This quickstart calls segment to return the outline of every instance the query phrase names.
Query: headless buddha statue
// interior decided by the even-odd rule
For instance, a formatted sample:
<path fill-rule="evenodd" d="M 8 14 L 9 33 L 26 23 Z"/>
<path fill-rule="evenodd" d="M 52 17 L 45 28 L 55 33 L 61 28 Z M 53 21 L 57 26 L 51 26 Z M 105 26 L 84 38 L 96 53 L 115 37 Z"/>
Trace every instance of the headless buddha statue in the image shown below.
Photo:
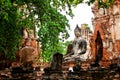
<path fill-rule="evenodd" d="M 87 43 L 85 39 L 81 36 L 81 30 L 77 25 L 75 29 L 74 28 L 75 39 L 72 43 L 72 44 L 69 45 L 71 49 L 70 49 L 68 53 L 67 51 L 67 53 L 64 57 L 64 61 L 72 61 L 78 59 L 76 60 L 80 60 L 81 56 L 80 58 L 81 55 L 86 53 L 87 47 Z"/>

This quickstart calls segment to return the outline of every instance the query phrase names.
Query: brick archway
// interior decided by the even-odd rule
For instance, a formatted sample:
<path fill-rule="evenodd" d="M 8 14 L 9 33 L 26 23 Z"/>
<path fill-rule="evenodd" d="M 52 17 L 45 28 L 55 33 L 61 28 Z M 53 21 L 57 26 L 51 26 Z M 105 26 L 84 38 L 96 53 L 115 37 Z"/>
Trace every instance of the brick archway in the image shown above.
<path fill-rule="evenodd" d="M 96 54 L 95 59 L 95 63 L 99 63 L 102 59 L 103 55 L 103 44 L 101 36 L 99 31 L 97 31 L 97 37 L 95 41 L 95 45 L 96 43 L 95 48 L 96 46 L 95 51 Z"/>

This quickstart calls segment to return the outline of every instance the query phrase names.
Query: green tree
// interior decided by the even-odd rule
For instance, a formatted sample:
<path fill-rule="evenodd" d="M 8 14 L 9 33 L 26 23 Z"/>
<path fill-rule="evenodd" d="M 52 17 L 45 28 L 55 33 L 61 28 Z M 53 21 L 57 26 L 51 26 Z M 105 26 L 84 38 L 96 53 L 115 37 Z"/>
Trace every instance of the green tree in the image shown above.
<path fill-rule="evenodd" d="M 16 55 L 15 54 L 17 49 L 18 51 L 20 40 L 21 37 L 19 36 L 20 34 L 19 29 L 20 31 L 20 26 L 18 22 L 20 21 L 18 20 L 20 16 L 19 15 L 17 7 L 14 7 L 10 1 L 8 0 L 7 1 L 1 0 L 0 3 L 0 29 L 1 27 L 0 32 L 0 50 L 3 54 L 2 55 L 3 58 L 11 59 L 11 60 L 15 59 Z"/>

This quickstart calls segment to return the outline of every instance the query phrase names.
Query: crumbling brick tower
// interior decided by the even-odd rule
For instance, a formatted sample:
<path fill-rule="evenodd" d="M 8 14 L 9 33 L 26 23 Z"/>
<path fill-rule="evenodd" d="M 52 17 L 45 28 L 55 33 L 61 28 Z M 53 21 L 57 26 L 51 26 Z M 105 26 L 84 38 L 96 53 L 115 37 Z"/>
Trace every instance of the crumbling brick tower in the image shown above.
<path fill-rule="evenodd" d="M 37 43 L 37 40 L 35 39 L 37 39 L 34 31 L 36 30 L 27 29 L 23 29 L 22 28 L 21 33 L 23 37 L 21 45 L 17 56 L 18 57 L 18 61 L 22 62 L 20 63 L 24 63 L 28 62 L 29 64 L 29 62 L 36 63 L 35 61 L 40 53 L 40 45 L 38 41 Z"/>
<path fill-rule="evenodd" d="M 107 66 L 115 60 L 113 59 L 119 59 L 120 57 L 120 0 L 115 0 L 113 4 L 107 9 L 106 8 L 102 8 L 102 7 L 98 9 L 98 5 L 95 1 L 93 8 L 92 6 L 93 15 L 94 13 L 94 18 L 92 20 L 94 31 L 93 37 L 93 41 L 92 44 L 93 44 L 92 48 L 93 52 L 92 50 L 92 54 L 94 57 L 94 61 L 98 55 L 100 57 L 99 62 L 100 62 L 102 66 Z"/>

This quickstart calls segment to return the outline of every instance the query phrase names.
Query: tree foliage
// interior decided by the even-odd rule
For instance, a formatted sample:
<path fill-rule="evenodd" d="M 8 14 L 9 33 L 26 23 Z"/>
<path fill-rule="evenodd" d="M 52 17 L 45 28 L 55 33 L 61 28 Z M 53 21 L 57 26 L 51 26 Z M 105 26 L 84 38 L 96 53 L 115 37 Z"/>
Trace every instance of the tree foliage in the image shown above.
<path fill-rule="evenodd" d="M 0 29 L 1 27 L 0 32 L 0 50 L 3 54 L 2 57 L 5 57 L 9 59 L 15 59 L 15 55 L 16 51 L 18 48 L 20 40 L 20 36 L 17 34 L 21 34 L 19 33 L 20 27 L 19 22 L 18 18 L 19 20 L 19 16 L 18 9 L 16 7 L 12 6 L 11 2 L 8 0 L 7 1 L 1 0 L 0 3 Z"/>
<path fill-rule="evenodd" d="M 98 5 L 98 8 L 102 7 L 105 8 L 109 8 L 110 5 L 113 4 L 114 0 L 90 0 L 86 2 L 88 3 L 88 5 L 92 4 L 97 1 Z"/>
<path fill-rule="evenodd" d="M 2 51 L 4 57 L 8 58 L 9 59 L 15 59 L 15 55 L 20 45 L 21 41 L 20 29 L 24 27 L 25 28 L 30 28 L 34 29 L 36 26 L 39 27 L 39 31 L 38 33 L 39 37 L 38 41 L 42 42 L 41 43 L 42 55 L 45 61 L 49 61 L 51 56 L 54 52 L 59 51 L 61 52 L 65 47 L 63 47 L 63 43 L 60 42 L 60 40 L 64 40 L 68 38 L 69 36 L 67 29 L 70 29 L 70 27 L 68 23 L 68 21 L 65 15 L 61 14 L 60 11 L 65 10 L 66 10 L 66 14 L 70 15 L 71 17 L 73 16 L 71 8 L 73 6 L 79 5 L 78 4 L 83 2 L 85 0 L 0 0 L 0 39 L 0 51 Z M 96 1 L 98 1 L 98 2 L 100 6 L 108 7 L 114 0 L 106 0 L 108 2 L 104 2 L 100 0 L 90 0 L 87 2 L 90 6 L 90 4 Z M 62 38 L 59 37 L 60 33 L 62 37 Z"/>

